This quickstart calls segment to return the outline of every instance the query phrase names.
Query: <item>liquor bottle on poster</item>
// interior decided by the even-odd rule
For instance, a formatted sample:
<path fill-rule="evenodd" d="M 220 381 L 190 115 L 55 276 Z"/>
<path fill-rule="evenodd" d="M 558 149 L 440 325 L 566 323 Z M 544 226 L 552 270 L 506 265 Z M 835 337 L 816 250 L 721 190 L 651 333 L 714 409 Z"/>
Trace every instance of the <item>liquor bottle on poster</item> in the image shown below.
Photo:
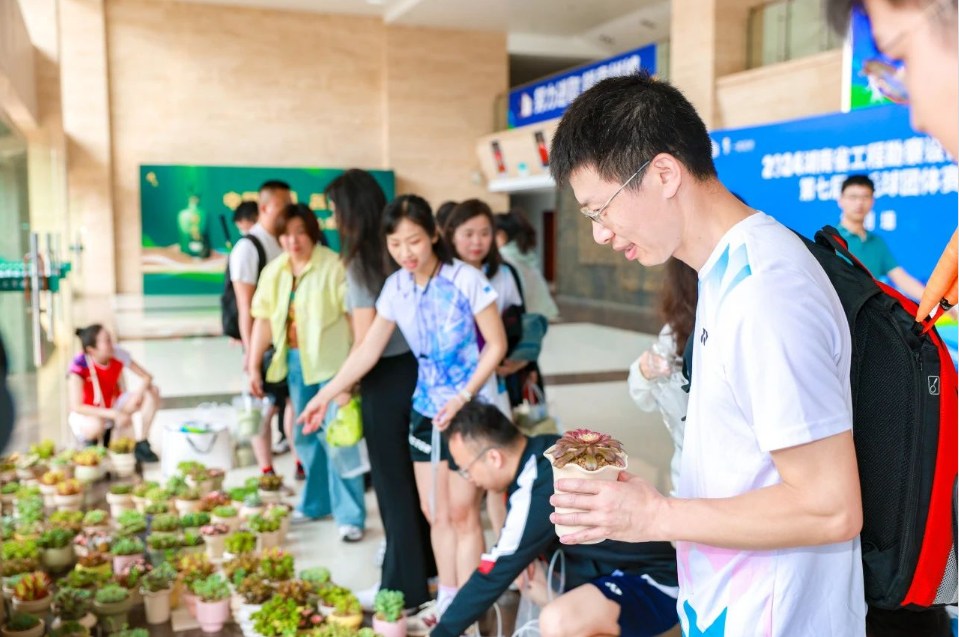
<path fill-rule="evenodd" d="M 200 199 L 198 195 L 191 193 L 188 198 L 187 207 L 178 213 L 178 224 L 179 246 L 182 254 L 198 259 L 207 258 L 211 252 L 208 239 L 207 214 L 199 205 Z"/>

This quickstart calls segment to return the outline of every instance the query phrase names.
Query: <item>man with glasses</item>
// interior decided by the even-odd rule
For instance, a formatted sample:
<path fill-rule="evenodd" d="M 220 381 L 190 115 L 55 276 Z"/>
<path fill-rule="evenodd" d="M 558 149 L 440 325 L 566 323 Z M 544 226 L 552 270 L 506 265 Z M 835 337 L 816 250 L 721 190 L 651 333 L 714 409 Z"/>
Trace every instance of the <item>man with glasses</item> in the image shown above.
<path fill-rule="evenodd" d="M 678 497 L 664 497 L 647 481 L 623 471 L 618 482 L 559 480 L 550 503 L 582 512 L 551 515 L 553 523 L 588 528 L 560 539 L 566 546 L 607 539 L 629 542 L 676 541 L 679 578 L 678 608 L 684 635 L 861 636 L 865 630 L 865 608 L 859 532 L 862 524 L 862 505 L 853 438 L 850 380 L 851 338 L 844 311 L 828 277 L 801 240 L 771 217 L 748 208 L 719 182 L 712 159 L 712 145 L 704 124 L 684 95 L 667 83 L 640 74 L 603 80 L 581 95 L 566 111 L 553 138 L 550 167 L 557 184 L 569 185 L 591 223 L 594 240 L 650 267 L 675 256 L 698 272 L 700 284 L 695 327 L 693 365 Z"/>
<path fill-rule="evenodd" d="M 558 435 L 524 436 L 496 407 L 472 400 L 454 418 L 446 433 L 450 450 L 462 476 L 486 491 L 506 492 L 508 512 L 499 540 L 453 601 L 431 633 L 433 637 L 457 637 L 488 610 L 518 577 L 525 593 L 545 607 L 539 619 L 539 633 L 542 637 L 607 635 L 656 636 L 677 625 L 675 552 L 667 542 L 630 543 L 604 542 L 596 545 L 563 547 L 566 562 L 563 568 L 567 593 L 552 601 L 547 588 L 547 565 L 538 558 L 549 560 L 560 547 L 550 516 L 549 498 L 554 491 L 551 463 L 543 454 L 558 439 Z"/>

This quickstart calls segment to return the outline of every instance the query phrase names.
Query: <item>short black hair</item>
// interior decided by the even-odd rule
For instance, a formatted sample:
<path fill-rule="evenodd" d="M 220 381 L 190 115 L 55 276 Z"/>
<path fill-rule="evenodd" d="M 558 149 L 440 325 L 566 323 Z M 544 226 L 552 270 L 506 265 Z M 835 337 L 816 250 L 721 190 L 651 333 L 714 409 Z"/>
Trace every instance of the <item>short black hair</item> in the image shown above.
<path fill-rule="evenodd" d="M 104 328 L 102 324 L 91 324 L 91 325 L 78 329 L 74 332 L 81 342 L 84 354 L 88 348 L 96 348 L 96 341 L 100 333 Z"/>
<path fill-rule="evenodd" d="M 508 242 L 514 242 L 522 254 L 526 254 L 536 247 L 536 231 L 521 208 L 514 207 L 505 213 L 495 214 L 495 220 L 496 230 L 504 232 Z"/>
<path fill-rule="evenodd" d="M 474 399 L 462 407 L 454 417 L 445 433 L 448 440 L 455 435 L 459 435 L 468 440 L 484 446 L 492 444 L 501 447 L 509 447 L 521 438 L 522 433 L 496 406 Z"/>
<path fill-rule="evenodd" d="M 457 201 L 447 201 L 443 203 L 436 209 L 435 216 L 439 227 L 442 231 L 452 211 L 457 205 Z"/>
<path fill-rule="evenodd" d="M 259 211 L 257 203 L 254 201 L 244 201 L 235 208 L 233 216 L 233 222 L 236 223 L 243 221 L 257 222 Z"/>
<path fill-rule="evenodd" d="M 433 251 L 441 263 L 449 264 L 453 262 L 452 251 L 438 230 L 437 223 L 428 202 L 420 196 L 413 194 L 406 194 L 396 198 L 387 205 L 383 213 L 382 228 L 382 235 L 385 237 L 395 232 L 401 221 L 406 219 L 419 226 L 431 237 L 437 236 L 438 240 L 433 245 Z"/>
<path fill-rule="evenodd" d="M 284 181 L 278 180 L 268 180 L 263 183 L 259 188 L 258 192 L 279 190 L 283 190 L 290 191 L 291 189 L 290 185 Z"/>
<path fill-rule="evenodd" d="M 323 244 L 322 235 L 322 231 L 315 213 L 308 205 L 301 203 L 290 204 L 284 209 L 284 213 L 278 217 L 276 227 L 278 235 L 285 233 L 289 221 L 295 218 L 299 218 L 304 222 L 305 228 L 314 245 Z"/>
<path fill-rule="evenodd" d="M 555 132 L 550 153 L 550 171 L 557 184 L 564 186 L 575 169 L 587 166 L 594 168 L 603 180 L 624 183 L 645 163 L 661 153 L 668 153 L 682 163 L 695 178 L 702 180 L 717 177 L 712 157 L 712 143 L 705 124 L 692 105 L 679 90 L 667 82 L 654 79 L 646 71 L 635 74 L 605 79 L 580 95 L 567 109 Z M 639 179 L 629 186 L 638 189 Z"/>
<path fill-rule="evenodd" d="M 851 175 L 844 180 L 841 187 L 841 192 L 845 192 L 846 189 L 851 186 L 864 186 L 869 188 L 874 194 L 875 190 L 875 186 L 873 180 L 864 174 L 854 174 L 856 175 Z"/>

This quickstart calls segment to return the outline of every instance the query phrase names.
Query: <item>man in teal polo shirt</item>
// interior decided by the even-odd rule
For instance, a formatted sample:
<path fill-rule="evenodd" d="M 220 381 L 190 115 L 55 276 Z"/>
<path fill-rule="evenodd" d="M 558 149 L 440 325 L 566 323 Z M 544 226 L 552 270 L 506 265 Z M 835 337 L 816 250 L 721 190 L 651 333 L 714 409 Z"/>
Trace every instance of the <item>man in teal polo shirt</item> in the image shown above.
<path fill-rule="evenodd" d="M 846 241 L 850 252 L 878 279 L 886 277 L 902 292 L 908 297 L 918 300 L 922 294 L 924 285 L 907 273 L 896 261 L 883 238 L 865 229 L 864 222 L 874 203 L 874 183 L 867 175 L 851 175 L 843 182 L 839 205 L 842 211 L 839 232 Z"/>

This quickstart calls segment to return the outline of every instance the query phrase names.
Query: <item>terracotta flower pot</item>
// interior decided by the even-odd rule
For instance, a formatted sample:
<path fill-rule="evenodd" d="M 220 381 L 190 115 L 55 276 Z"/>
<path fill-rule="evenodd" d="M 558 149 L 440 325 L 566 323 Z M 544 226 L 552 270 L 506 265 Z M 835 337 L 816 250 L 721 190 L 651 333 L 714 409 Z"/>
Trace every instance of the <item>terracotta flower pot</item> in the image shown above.
<path fill-rule="evenodd" d="M 141 589 L 144 604 L 147 623 L 152 625 L 163 624 L 169 621 L 171 613 L 171 590 L 166 590 L 154 592 Z"/>
<path fill-rule="evenodd" d="M 129 555 L 115 555 L 113 558 L 113 569 L 114 573 L 121 573 L 123 569 L 132 564 L 143 557 L 142 552 L 137 554 Z"/>
<path fill-rule="evenodd" d="M 57 572 L 64 570 L 71 566 L 75 561 L 74 547 L 72 543 L 67 546 L 62 548 L 46 549 L 41 549 L 40 558 L 41 563 L 47 570 Z"/>
<path fill-rule="evenodd" d="M 589 471 L 572 462 L 559 469 L 552 465 L 553 459 L 551 454 L 552 446 L 544 454 L 551 462 L 553 472 L 554 482 L 561 479 L 597 480 L 616 481 L 620 473 L 628 467 L 628 458 L 624 457 L 624 467 L 606 466 L 594 471 Z M 581 526 L 554 525 L 556 534 L 560 537 L 580 531 L 587 527 Z M 556 513 L 561 514 L 579 512 L 580 510 L 556 507 Z M 581 544 L 597 544 L 603 540 L 592 540 Z"/>
<path fill-rule="evenodd" d="M 363 614 L 359 613 L 345 616 L 341 616 L 334 613 L 330 615 L 327 619 L 328 622 L 340 625 L 355 630 L 359 629 L 363 622 Z"/>
<path fill-rule="evenodd" d="M 136 460 L 133 453 L 119 454 L 110 452 L 110 461 L 119 478 L 127 478 L 134 475 L 136 467 Z"/>
<path fill-rule="evenodd" d="M 218 535 L 214 536 L 202 536 L 206 545 L 206 553 L 211 560 L 218 560 L 223 558 L 226 535 Z"/>
<path fill-rule="evenodd" d="M 197 600 L 196 605 L 196 619 L 200 623 L 202 631 L 206 633 L 219 633 L 225 623 L 230 617 L 229 598 L 212 602 L 205 602 L 201 600 Z"/>
<path fill-rule="evenodd" d="M 372 626 L 375 633 L 382 637 L 407 637 L 407 628 L 406 617 L 401 617 L 397 622 L 389 622 L 379 619 L 378 616 L 374 616 Z"/>
<path fill-rule="evenodd" d="M 80 511 L 82 507 L 84 494 L 82 492 L 74 495 L 65 495 L 55 494 L 55 505 L 59 511 Z"/>
<path fill-rule="evenodd" d="M 12 600 L 13 611 L 17 613 L 25 613 L 38 616 L 44 615 L 50 607 L 52 603 L 53 597 L 52 593 L 48 593 L 44 598 L 31 601 L 21 601 L 14 596 Z"/>
<path fill-rule="evenodd" d="M 46 627 L 44 621 L 41 619 L 39 624 L 33 628 L 25 631 L 19 631 L 15 632 L 6 628 L 7 627 L 0 628 L 0 634 L 4 637 L 40 637 L 45 634 Z"/>

